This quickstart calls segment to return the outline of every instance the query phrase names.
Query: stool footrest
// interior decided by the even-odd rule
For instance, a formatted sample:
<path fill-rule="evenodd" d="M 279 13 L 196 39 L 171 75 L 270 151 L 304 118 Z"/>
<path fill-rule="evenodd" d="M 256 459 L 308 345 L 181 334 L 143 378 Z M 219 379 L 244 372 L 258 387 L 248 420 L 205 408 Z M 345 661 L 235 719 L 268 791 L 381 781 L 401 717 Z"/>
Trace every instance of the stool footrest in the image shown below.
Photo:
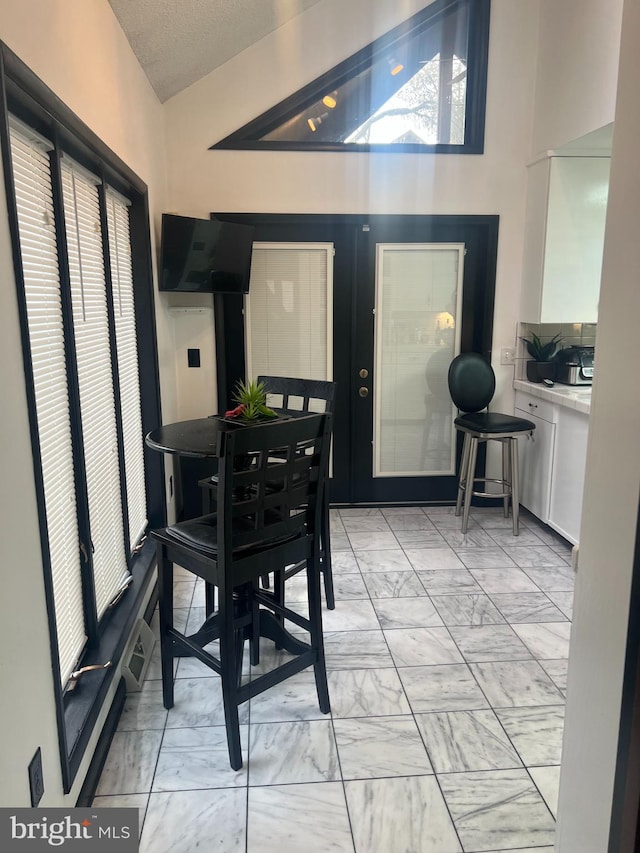
<path fill-rule="evenodd" d="M 495 478 L 481 478 L 475 477 L 473 483 L 481 482 L 488 483 L 494 483 L 502 485 L 507 490 L 503 492 L 485 492 L 472 489 L 470 491 L 471 497 L 496 498 L 504 499 L 512 496 L 512 486 L 511 482 Z M 460 483 L 459 488 L 466 492 L 467 488 L 467 483 L 465 481 Z"/>

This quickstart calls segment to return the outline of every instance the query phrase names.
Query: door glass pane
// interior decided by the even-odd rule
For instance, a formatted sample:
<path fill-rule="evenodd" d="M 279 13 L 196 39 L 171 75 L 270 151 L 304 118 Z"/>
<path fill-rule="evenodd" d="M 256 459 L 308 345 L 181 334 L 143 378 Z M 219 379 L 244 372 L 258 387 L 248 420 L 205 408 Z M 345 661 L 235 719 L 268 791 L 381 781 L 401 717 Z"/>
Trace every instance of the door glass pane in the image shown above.
<path fill-rule="evenodd" d="M 453 419 L 454 408 L 448 392 L 447 375 L 450 362 L 459 351 L 464 246 L 460 244 L 377 244 L 375 338 L 376 369 L 374 387 L 374 477 L 452 475 L 455 471 L 455 449 Z"/>
<path fill-rule="evenodd" d="M 254 243 L 249 294 L 246 304 L 247 375 L 250 379 L 260 375 L 284 376 L 307 379 L 332 380 L 332 354 L 331 339 L 333 244 L 325 243 L 310 244 L 298 243 Z"/>

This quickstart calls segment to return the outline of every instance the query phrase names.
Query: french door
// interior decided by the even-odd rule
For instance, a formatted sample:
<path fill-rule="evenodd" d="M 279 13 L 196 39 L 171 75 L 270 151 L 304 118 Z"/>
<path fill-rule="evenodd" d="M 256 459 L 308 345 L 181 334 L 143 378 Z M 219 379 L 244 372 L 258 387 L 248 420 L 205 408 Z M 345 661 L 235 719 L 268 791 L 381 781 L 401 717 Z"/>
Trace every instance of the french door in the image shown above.
<path fill-rule="evenodd" d="M 458 449 L 453 425 L 454 409 L 448 392 L 447 375 L 450 362 L 461 351 L 473 350 L 490 354 L 496 231 L 492 246 L 475 222 L 454 217 L 371 217 L 359 232 L 353 315 L 353 362 L 349 379 L 352 403 L 350 501 L 359 502 L 447 501 L 455 498 Z"/>
<path fill-rule="evenodd" d="M 490 355 L 498 217 L 354 216 L 334 217 L 224 216 L 256 225 L 256 257 L 245 318 L 247 368 L 252 376 L 268 372 L 336 380 L 336 397 L 331 500 L 342 503 L 440 502 L 455 499 L 459 449 L 453 424 L 454 410 L 448 393 L 447 374 L 449 364 L 458 352 L 473 350 Z M 308 282 L 312 268 L 315 284 Z M 319 294 L 326 285 L 326 299 Z"/>

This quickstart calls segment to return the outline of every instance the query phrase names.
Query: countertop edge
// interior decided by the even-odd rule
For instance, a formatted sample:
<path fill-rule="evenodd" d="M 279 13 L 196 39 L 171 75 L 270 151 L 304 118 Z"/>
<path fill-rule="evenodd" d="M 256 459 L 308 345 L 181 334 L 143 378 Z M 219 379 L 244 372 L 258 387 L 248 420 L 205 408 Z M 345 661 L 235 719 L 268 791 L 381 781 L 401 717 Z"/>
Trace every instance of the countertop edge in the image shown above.
<path fill-rule="evenodd" d="M 514 390 L 519 390 L 557 405 L 574 410 L 581 413 L 589 415 L 591 403 L 590 385 L 588 394 L 585 391 L 586 386 L 573 386 L 563 385 L 548 387 L 538 383 L 533 383 L 523 380 L 514 380 L 513 384 Z"/>

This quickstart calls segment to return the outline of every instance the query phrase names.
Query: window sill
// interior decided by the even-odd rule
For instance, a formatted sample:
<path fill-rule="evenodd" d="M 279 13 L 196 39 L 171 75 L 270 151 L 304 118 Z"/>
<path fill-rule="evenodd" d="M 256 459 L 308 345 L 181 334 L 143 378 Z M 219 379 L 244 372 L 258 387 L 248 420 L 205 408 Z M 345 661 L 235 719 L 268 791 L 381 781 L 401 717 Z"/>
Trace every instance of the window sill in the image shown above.
<path fill-rule="evenodd" d="M 66 794 L 70 791 L 108 693 L 114 679 L 119 679 L 121 658 L 137 619 L 151 580 L 156 563 L 156 552 L 154 542 L 148 539 L 132 566 L 133 582 L 110 616 L 97 648 L 87 650 L 78 666 L 87 666 L 111 660 L 114 664 L 107 669 L 100 669 L 82 676 L 75 689 L 64 696 L 62 725 L 66 734 L 66 750 L 61 745 L 64 788 Z"/>

